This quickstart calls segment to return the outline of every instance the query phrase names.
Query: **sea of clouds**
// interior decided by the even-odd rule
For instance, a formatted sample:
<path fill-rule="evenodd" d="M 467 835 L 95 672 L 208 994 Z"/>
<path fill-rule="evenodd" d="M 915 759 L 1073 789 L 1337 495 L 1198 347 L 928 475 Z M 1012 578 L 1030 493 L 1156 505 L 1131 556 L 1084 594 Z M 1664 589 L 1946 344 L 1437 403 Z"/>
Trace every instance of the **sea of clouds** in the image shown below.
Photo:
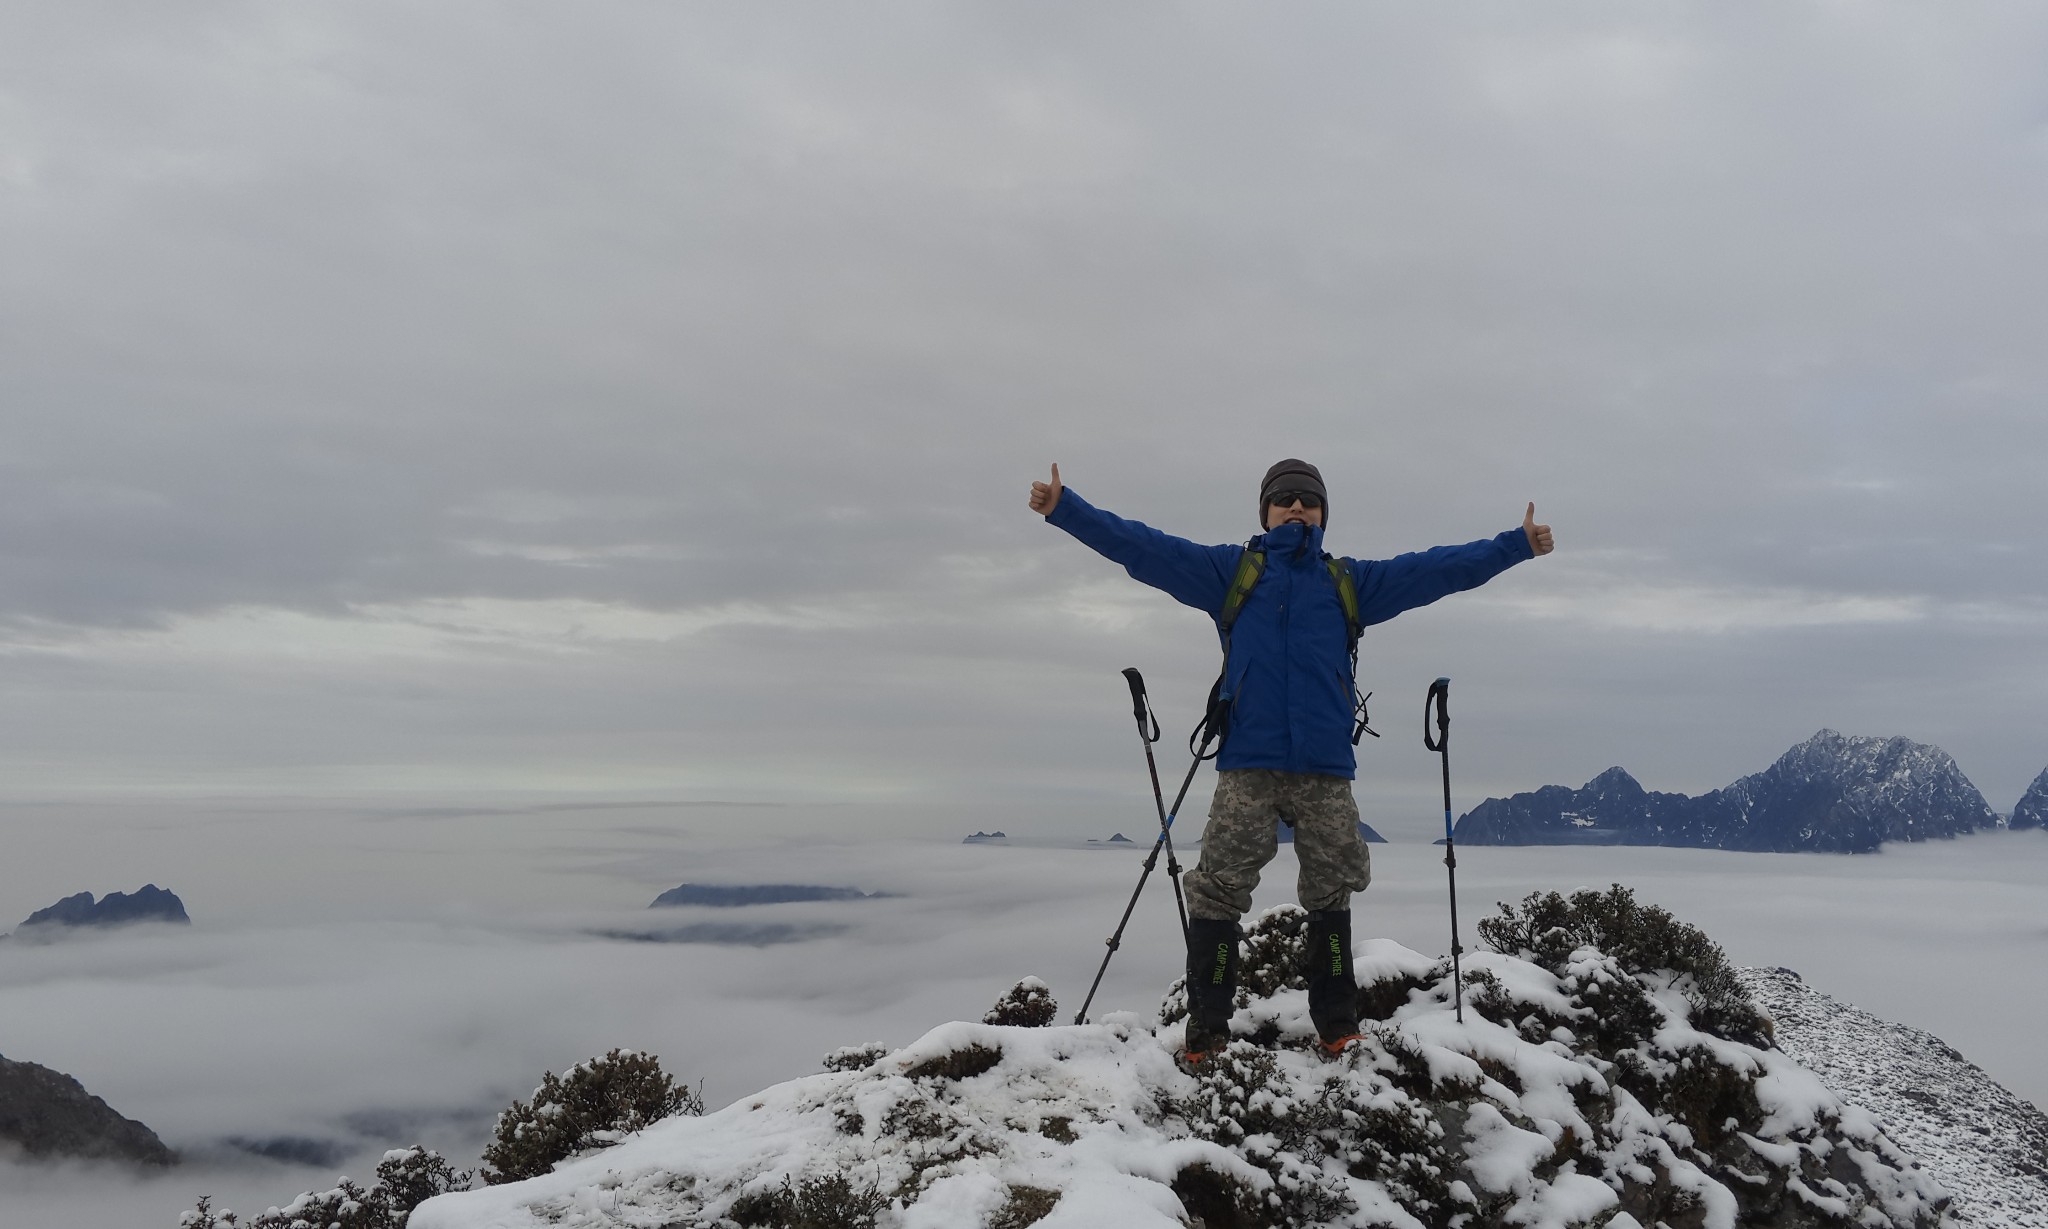
<path fill-rule="evenodd" d="M 95 1167 L 0 1164 L 0 1208 L 7 1223 L 169 1228 L 200 1193 L 245 1213 L 371 1170 L 384 1148 L 417 1141 L 473 1165 L 496 1112 L 552 1071 L 619 1045 L 650 1050 L 716 1105 L 817 1068 L 823 1051 L 864 1040 L 903 1044 L 943 1020 L 976 1017 L 1021 975 L 1046 978 L 1071 1019 L 1139 874 L 1144 848 L 1080 847 L 1115 830 L 1143 838 L 1151 802 L 1138 796 L 1130 809 L 688 805 L 641 800 L 509 802 L 270 800 L 17 804 L 0 808 L 0 919 L 10 922 L 71 892 L 130 890 L 152 880 L 185 898 L 194 926 L 138 928 L 49 945 L 0 944 L 0 1054 L 64 1070 L 187 1155 L 180 1169 L 137 1179 Z M 1618 881 L 1706 929 L 1741 963 L 1790 966 L 1826 992 L 1939 1034 L 2035 1104 L 2048 1103 L 2048 1064 L 2031 1040 L 2048 996 L 2038 976 L 2048 945 L 2038 903 L 2048 882 L 2048 834 L 1995 833 L 1859 857 L 1623 848 L 1468 848 L 1458 855 L 1464 937 L 1498 900 Z M 1407 815 L 1367 814 L 1394 843 L 1374 846 L 1375 885 L 1357 904 L 1357 929 L 1431 953 L 1449 950 L 1445 871 L 1426 807 Z M 1181 962 L 1171 892 L 1161 861 L 1091 1010 L 1151 1010 Z M 655 894 L 683 882 L 833 884 L 881 894 L 865 900 L 648 912 Z M 1295 863 L 1284 848 L 1257 894 L 1260 908 L 1293 899 Z M 673 929 L 752 942 L 649 942 L 604 936 Z M 1009 847 L 959 844 L 965 832 L 1002 827 L 1020 842 Z"/>

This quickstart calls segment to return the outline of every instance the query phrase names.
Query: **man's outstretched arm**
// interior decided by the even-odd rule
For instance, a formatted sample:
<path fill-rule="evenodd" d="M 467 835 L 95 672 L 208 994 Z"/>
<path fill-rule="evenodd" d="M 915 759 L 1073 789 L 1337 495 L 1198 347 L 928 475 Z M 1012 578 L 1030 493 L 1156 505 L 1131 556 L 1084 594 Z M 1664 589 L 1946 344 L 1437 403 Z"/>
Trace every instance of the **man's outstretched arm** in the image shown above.
<path fill-rule="evenodd" d="M 1554 536 L 1550 526 L 1534 522 L 1534 502 L 1530 502 L 1522 526 L 1489 539 L 1406 554 L 1387 560 L 1354 562 L 1353 567 L 1359 594 L 1361 623 L 1369 625 L 1385 621 L 1407 610 L 1430 604 L 1449 594 L 1478 587 L 1515 564 L 1554 550 Z"/>
<path fill-rule="evenodd" d="M 1123 568 L 1135 579 L 1165 592 L 1179 601 L 1213 615 L 1220 613 L 1223 598 L 1237 565 L 1240 546 L 1203 546 L 1094 507 L 1078 495 L 1065 490 L 1055 464 L 1049 482 L 1033 482 L 1028 502 L 1031 509 Z"/>

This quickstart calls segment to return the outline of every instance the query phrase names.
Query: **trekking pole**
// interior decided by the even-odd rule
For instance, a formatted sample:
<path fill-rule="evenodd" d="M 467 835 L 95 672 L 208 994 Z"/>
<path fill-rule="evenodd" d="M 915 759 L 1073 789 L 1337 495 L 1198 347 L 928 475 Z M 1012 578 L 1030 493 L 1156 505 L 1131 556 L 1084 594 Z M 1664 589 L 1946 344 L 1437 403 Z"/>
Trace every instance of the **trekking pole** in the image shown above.
<path fill-rule="evenodd" d="M 1449 878 L 1450 906 L 1453 940 L 1451 949 L 1454 973 L 1454 1010 L 1457 1021 L 1462 1024 L 1462 982 L 1460 958 L 1462 950 L 1458 926 L 1455 881 L 1456 868 L 1448 756 L 1449 738 L 1448 693 L 1450 679 L 1440 676 L 1431 685 L 1425 698 L 1424 741 L 1426 749 L 1441 753 L 1444 801 L 1446 864 Z M 1433 737 L 1430 726 L 1433 715 L 1436 729 Z"/>
<path fill-rule="evenodd" d="M 1161 831 L 1150 858 L 1155 858 L 1162 844 L 1167 857 L 1168 873 L 1173 886 L 1178 914 L 1182 931 L 1187 929 L 1187 914 L 1180 882 L 1181 868 L 1171 842 L 1171 818 L 1164 805 L 1152 746 L 1160 738 L 1160 728 L 1149 704 L 1149 700 L 1142 677 L 1136 668 L 1126 668 L 1123 673 L 1130 687 L 1134 706 L 1134 716 L 1138 722 Z M 1181 799 L 1177 796 L 1175 804 L 1176 813 Z M 1186 789 L 1185 783 L 1181 791 L 1183 797 Z"/>
<path fill-rule="evenodd" d="M 1162 848 L 1166 851 L 1183 936 L 1187 928 L 1186 910 L 1179 879 L 1181 868 L 1172 849 L 1170 831 L 1178 810 L 1203 759 L 1198 751 L 1180 787 L 1171 811 L 1165 808 L 1158 780 L 1152 746 L 1159 736 L 1159 727 L 1151 712 L 1142 677 L 1134 667 L 1123 671 L 1130 688 L 1154 791 L 1161 831 L 1143 865 L 1141 875 L 1115 931 L 1106 941 L 1107 950 L 1083 1005 L 1075 1019 L 1075 1024 L 1085 1024 L 1089 1007 L 1111 959 L 1120 946 L 1122 936 L 1145 884 L 1155 867 Z"/>

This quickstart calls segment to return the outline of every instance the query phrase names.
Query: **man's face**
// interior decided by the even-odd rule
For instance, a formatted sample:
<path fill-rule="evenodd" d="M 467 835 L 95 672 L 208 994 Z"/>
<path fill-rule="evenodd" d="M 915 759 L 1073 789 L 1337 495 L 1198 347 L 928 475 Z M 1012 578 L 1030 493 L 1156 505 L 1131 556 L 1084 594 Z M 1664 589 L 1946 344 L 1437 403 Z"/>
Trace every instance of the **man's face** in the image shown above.
<path fill-rule="evenodd" d="M 1310 493 L 1300 492 L 1279 492 L 1267 506 L 1265 527 L 1269 530 L 1281 524 L 1297 523 L 1309 526 L 1322 526 L 1324 511 L 1321 498 Z"/>

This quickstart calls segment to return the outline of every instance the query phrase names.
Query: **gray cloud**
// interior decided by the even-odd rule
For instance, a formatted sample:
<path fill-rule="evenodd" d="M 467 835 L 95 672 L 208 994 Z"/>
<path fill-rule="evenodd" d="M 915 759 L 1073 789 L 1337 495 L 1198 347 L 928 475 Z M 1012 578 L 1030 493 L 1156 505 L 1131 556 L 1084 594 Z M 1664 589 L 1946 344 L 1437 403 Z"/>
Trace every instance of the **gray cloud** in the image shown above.
<path fill-rule="evenodd" d="M 2031 11 L 1478 9 L 1459 16 L 1325 5 L 1257 15 L 1221 7 L 986 14 L 911 5 L 828 13 L 369 4 L 344 8 L 75 6 L 5 18 L 0 424 L 0 726 L 14 779 L 35 790 L 131 782 L 360 787 L 386 779 L 673 784 L 709 792 L 1051 793 L 1107 789 L 1127 768 L 1113 670 L 1139 663 L 1189 716 L 1214 656 L 1206 628 L 1025 515 L 1022 486 L 1053 459 L 1092 500 L 1206 542 L 1248 535 L 1251 482 L 1273 456 L 1313 455 L 1332 477 L 1337 550 L 1374 556 L 1497 532 L 1533 497 L 1564 543 L 1560 556 L 1380 630 L 1367 673 L 1392 712 L 1438 672 L 1469 683 L 1474 788 L 1571 782 L 1618 760 L 1668 789 L 1721 785 L 1822 725 L 1940 740 L 2003 808 L 2040 769 L 2042 570 L 2029 566 L 2042 421 L 2042 20 Z M 1427 766 L 1374 753 L 1388 798 L 1427 795 Z"/>

